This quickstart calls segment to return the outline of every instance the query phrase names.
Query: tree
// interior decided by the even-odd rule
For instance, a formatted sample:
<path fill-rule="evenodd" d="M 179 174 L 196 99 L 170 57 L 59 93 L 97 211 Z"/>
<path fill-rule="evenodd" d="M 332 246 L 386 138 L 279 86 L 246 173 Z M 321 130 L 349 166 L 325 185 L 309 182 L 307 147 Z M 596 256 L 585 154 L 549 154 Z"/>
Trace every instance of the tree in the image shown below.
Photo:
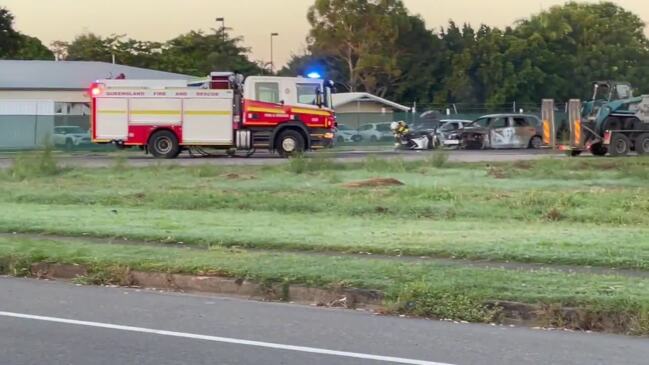
<path fill-rule="evenodd" d="M 39 39 L 20 33 L 13 28 L 13 24 L 14 18 L 10 11 L 5 8 L 0 7 L 0 58 L 8 59 L 31 60 L 45 60 L 53 58 L 53 54 L 43 45 Z"/>
<path fill-rule="evenodd" d="M 401 71 L 397 66 L 400 51 L 397 44 L 400 17 L 406 16 L 407 12 L 401 0 L 317 0 L 309 10 L 307 18 L 312 27 L 308 40 L 311 52 L 317 56 L 331 57 L 345 65 L 347 78 L 344 84 L 349 91 L 364 90 L 381 95 L 386 94 L 392 82 L 401 77 Z"/>
<path fill-rule="evenodd" d="M 66 48 L 66 60 L 75 61 L 96 61 L 111 62 L 113 52 L 112 45 L 112 39 L 108 38 L 106 39 L 92 33 L 87 33 L 76 36 L 72 42 L 66 45 L 63 42 Z"/>
<path fill-rule="evenodd" d="M 43 45 L 41 41 L 37 38 L 25 35 L 19 33 L 19 46 L 17 50 L 13 54 L 12 58 L 22 60 L 53 60 L 54 56 L 53 52 Z"/>
<path fill-rule="evenodd" d="M 207 34 L 201 31 L 193 31 L 179 36 L 165 43 L 162 47 L 159 69 L 186 74 L 203 76 L 212 71 L 234 71 L 246 74 L 260 74 L 265 72 L 263 68 L 248 59 L 249 49 L 241 46 L 242 38 L 233 38 L 219 30 Z"/>
<path fill-rule="evenodd" d="M 517 44 L 507 52 L 516 59 L 515 67 L 528 73 L 522 77 L 517 93 L 528 99 L 536 100 L 543 95 L 566 99 L 573 97 L 585 97 L 590 88 L 590 82 L 599 79 L 624 79 L 646 83 L 649 76 L 646 72 L 647 57 L 649 57 L 649 42 L 644 34 L 645 26 L 641 19 L 636 15 L 611 2 L 605 2 L 594 4 L 570 2 L 562 6 L 556 6 L 519 23 L 513 33 L 518 39 L 527 40 L 527 44 Z M 646 71 L 638 76 L 638 71 L 642 68 Z"/>
<path fill-rule="evenodd" d="M 0 6 L 0 58 L 10 58 L 17 51 L 20 46 L 20 38 L 19 33 L 14 30 L 13 25 L 14 16 L 5 8 Z"/>
<path fill-rule="evenodd" d="M 417 16 L 400 16 L 399 29 L 399 36 L 396 42 L 400 50 L 397 60 L 397 66 L 400 71 L 400 76 L 393 80 L 385 95 L 387 98 L 404 102 L 412 102 L 425 103 L 433 99 L 434 94 L 438 92 L 447 66 L 447 61 L 443 43 L 437 35 L 427 29 L 424 20 Z"/>

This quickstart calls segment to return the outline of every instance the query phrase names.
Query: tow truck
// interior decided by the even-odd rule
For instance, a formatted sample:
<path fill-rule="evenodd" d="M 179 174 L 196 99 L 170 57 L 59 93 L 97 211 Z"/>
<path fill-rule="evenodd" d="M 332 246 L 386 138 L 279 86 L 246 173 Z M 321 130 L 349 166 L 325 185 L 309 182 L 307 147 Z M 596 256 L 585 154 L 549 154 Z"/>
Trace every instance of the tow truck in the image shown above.
<path fill-rule="evenodd" d="M 319 78 L 262 76 L 250 76 L 244 79 L 243 75 L 230 72 L 212 72 L 207 79 L 195 81 L 181 80 L 146 80 L 112 79 L 98 80 L 90 86 L 89 93 L 91 100 L 91 142 L 104 144 L 112 143 L 121 148 L 138 147 L 158 158 L 176 158 L 184 149 L 204 155 L 211 149 L 224 150 L 230 155 L 234 155 L 240 150 L 249 156 L 259 149 L 266 149 L 285 157 L 299 154 L 307 150 L 324 148 L 330 146 L 334 137 L 335 117 L 332 100 L 333 82 Z"/>

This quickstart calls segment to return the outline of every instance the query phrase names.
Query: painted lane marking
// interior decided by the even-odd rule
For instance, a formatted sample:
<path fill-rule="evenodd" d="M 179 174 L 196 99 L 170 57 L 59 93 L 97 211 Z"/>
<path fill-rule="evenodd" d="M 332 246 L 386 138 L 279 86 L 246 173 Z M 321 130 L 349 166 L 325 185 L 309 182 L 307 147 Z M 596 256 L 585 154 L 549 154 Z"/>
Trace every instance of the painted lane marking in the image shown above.
<path fill-rule="evenodd" d="M 0 311 L 0 316 L 7 317 L 59 323 L 73 325 L 117 330 L 124 331 L 151 334 L 200 340 L 266 348 L 309 353 L 342 357 L 362 359 L 403 364 L 426 365 L 453 365 L 450 364 L 403 358 L 342 351 L 331 350 L 311 347 L 289 345 L 224 337 L 212 336 L 180 332 L 161 330 L 139 327 L 119 325 L 99 322 L 84 321 L 53 317 L 26 314 Z"/>

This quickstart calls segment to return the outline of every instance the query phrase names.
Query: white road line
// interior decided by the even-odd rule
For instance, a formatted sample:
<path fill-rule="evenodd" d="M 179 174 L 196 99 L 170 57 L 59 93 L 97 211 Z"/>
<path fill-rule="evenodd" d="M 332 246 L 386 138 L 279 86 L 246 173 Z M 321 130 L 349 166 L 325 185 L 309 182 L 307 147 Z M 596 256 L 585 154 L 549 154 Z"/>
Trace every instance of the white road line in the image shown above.
<path fill-rule="evenodd" d="M 234 344 L 283 350 L 318 354 L 362 359 L 403 364 L 426 365 L 453 365 L 450 364 L 403 358 L 332 350 L 309 347 L 288 345 L 223 337 L 196 334 L 152 329 L 147 328 L 119 325 L 98 322 L 84 321 L 53 317 L 26 314 L 0 311 L 0 316 L 25 319 L 59 323 L 82 326 L 151 334 L 200 340 Z"/>

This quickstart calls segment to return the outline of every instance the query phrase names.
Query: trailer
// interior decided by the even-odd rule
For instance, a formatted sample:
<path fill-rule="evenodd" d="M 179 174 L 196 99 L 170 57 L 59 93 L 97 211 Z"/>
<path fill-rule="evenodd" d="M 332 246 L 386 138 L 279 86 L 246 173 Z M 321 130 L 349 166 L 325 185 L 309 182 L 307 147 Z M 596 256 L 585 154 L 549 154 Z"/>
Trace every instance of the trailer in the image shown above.
<path fill-rule="evenodd" d="M 91 133 L 93 143 L 112 143 L 122 148 L 138 147 L 158 158 L 176 158 L 183 150 L 196 151 L 205 155 L 205 150 L 225 150 L 231 155 L 241 150 L 248 156 L 260 149 L 266 149 L 285 157 L 302 153 L 307 150 L 323 148 L 331 145 L 334 137 L 335 117 L 332 100 L 333 81 L 298 77 L 252 76 L 245 78 L 241 75 L 227 72 L 214 72 L 205 80 L 190 82 L 183 80 L 137 80 L 121 79 L 99 80 L 91 85 L 89 92 L 92 112 Z"/>

